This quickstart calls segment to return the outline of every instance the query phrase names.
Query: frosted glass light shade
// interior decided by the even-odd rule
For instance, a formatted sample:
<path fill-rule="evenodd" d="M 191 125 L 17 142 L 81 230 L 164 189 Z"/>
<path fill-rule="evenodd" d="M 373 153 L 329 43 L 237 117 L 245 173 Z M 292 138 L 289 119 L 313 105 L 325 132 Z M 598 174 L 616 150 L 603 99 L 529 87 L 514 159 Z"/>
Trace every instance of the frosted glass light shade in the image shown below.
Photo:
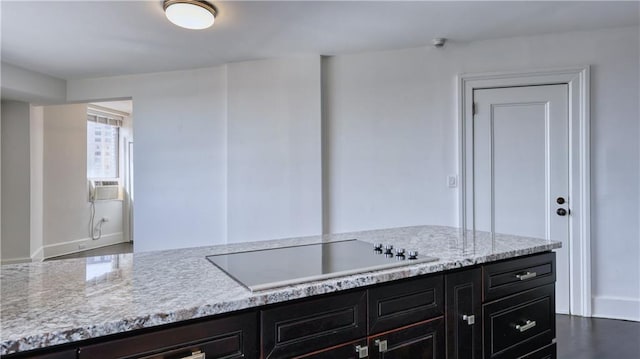
<path fill-rule="evenodd" d="M 164 2 L 164 8 L 167 18 L 174 24 L 184 28 L 198 30 L 208 28 L 214 24 L 216 11 L 214 7 L 206 1 L 186 0 L 168 0 Z"/>

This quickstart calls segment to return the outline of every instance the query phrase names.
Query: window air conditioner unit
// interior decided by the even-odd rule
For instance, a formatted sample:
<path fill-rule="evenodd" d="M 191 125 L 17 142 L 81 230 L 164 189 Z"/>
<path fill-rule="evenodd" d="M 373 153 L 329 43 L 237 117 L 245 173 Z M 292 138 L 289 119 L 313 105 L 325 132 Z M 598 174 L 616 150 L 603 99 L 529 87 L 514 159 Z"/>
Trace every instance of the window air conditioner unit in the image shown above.
<path fill-rule="evenodd" d="M 90 180 L 90 201 L 109 200 L 117 200 L 119 197 L 119 180 Z"/>

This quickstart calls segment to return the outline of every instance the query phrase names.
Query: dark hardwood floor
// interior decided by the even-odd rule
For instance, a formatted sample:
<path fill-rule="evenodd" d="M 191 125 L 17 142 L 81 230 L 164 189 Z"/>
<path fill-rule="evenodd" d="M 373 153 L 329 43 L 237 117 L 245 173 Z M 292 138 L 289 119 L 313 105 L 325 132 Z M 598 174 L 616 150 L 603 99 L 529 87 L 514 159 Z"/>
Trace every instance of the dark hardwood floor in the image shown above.
<path fill-rule="evenodd" d="M 587 318 L 564 315 L 556 315 L 557 321 L 556 330 L 558 355 L 558 359 L 640 359 L 640 322 L 593 318 Z"/>
<path fill-rule="evenodd" d="M 47 261 L 52 260 L 66 259 L 79 258 L 83 258 L 95 256 L 110 255 L 128 253 L 133 253 L 133 242 L 129 242 L 127 243 L 122 243 L 93 249 L 70 254 L 51 258 L 47 259 Z"/>

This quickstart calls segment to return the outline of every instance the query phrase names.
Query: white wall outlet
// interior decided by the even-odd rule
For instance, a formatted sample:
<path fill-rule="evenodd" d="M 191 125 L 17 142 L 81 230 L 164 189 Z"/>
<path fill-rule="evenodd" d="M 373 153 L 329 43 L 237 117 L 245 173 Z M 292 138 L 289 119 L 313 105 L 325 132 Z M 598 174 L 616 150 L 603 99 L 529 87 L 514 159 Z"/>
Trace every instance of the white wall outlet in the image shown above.
<path fill-rule="evenodd" d="M 449 175 L 447 178 L 447 186 L 450 188 L 456 188 L 457 186 L 457 176 L 455 175 Z"/>
<path fill-rule="evenodd" d="M 78 245 L 78 249 L 81 250 L 85 249 L 86 247 L 86 245 Z"/>

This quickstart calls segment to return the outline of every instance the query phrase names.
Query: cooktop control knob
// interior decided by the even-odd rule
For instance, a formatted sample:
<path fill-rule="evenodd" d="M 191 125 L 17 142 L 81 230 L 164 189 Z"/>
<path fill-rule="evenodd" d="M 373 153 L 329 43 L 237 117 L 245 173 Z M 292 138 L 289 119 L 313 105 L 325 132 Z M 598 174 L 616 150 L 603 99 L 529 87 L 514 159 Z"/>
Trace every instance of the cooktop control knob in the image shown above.
<path fill-rule="evenodd" d="M 378 244 L 374 244 L 374 249 L 377 251 L 381 251 L 382 249 L 382 245 L 383 247 L 382 243 L 376 243 Z"/>
<path fill-rule="evenodd" d="M 418 253 L 417 251 L 409 251 L 408 256 L 409 254 L 409 259 L 412 260 L 413 260 L 417 259 Z"/>
<path fill-rule="evenodd" d="M 393 245 L 385 245 L 385 254 L 391 254 L 393 249 Z"/>
<path fill-rule="evenodd" d="M 396 256 L 404 256 L 405 254 L 405 249 L 403 248 L 398 248 L 400 249 L 396 249 Z"/>

